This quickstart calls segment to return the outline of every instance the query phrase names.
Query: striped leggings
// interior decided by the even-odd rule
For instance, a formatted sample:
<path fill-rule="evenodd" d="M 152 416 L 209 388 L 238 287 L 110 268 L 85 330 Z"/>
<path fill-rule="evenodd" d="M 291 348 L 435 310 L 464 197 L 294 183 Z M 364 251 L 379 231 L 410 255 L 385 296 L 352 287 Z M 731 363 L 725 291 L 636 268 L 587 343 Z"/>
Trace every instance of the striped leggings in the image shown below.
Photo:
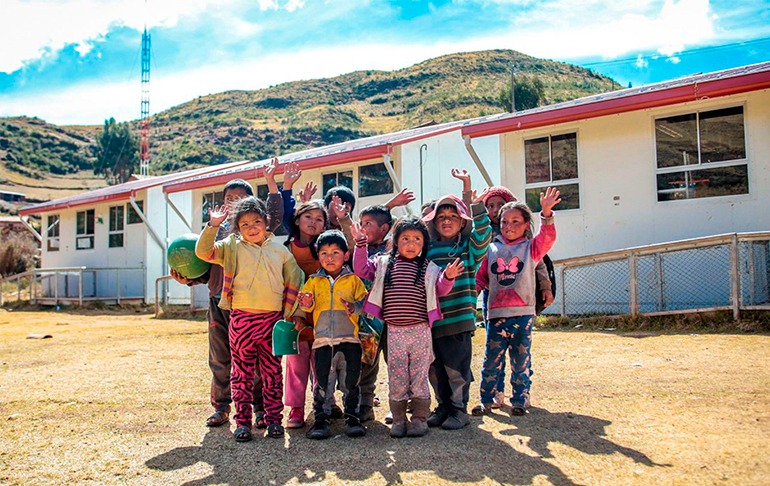
<path fill-rule="evenodd" d="M 272 333 L 275 323 L 282 318 L 282 312 L 278 311 L 259 314 L 255 314 L 235 309 L 230 315 L 229 337 L 232 361 L 231 382 L 232 397 L 235 407 L 235 421 L 238 426 L 251 426 L 252 416 L 253 385 L 257 367 L 262 380 L 266 424 L 281 423 L 283 408 L 283 390 L 281 358 L 272 354 Z"/>

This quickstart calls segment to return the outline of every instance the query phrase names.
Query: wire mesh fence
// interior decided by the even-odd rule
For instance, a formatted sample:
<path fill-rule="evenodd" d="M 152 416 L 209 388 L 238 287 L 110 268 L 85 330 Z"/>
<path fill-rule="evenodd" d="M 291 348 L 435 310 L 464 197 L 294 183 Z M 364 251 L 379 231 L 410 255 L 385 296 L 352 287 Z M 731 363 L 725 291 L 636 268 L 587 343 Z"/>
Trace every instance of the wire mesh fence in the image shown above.
<path fill-rule="evenodd" d="M 586 315 L 654 315 L 728 309 L 738 318 L 740 310 L 770 310 L 770 232 L 759 232 L 722 235 L 647 246 L 583 257 L 554 261 L 558 282 L 556 300 L 544 313 L 575 316 Z"/>

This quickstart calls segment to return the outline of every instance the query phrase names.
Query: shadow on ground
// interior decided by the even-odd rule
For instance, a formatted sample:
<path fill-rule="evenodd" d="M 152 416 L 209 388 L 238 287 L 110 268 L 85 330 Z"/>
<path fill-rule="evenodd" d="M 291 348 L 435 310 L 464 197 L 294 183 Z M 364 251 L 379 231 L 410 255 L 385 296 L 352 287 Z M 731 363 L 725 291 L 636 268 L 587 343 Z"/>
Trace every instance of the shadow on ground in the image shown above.
<path fill-rule="evenodd" d="M 453 482 L 469 482 L 490 481 L 501 483 L 526 484 L 541 475 L 553 484 L 564 485 L 577 484 L 555 465 L 545 459 L 554 458 L 548 444 L 560 443 L 590 455 L 608 455 L 619 453 L 639 464 L 649 467 L 667 467 L 655 462 L 643 453 L 612 442 L 605 437 L 605 429 L 611 422 L 599 418 L 569 413 L 551 413 L 543 409 L 533 409 L 529 416 L 513 418 L 501 411 L 485 417 L 483 421 L 499 421 L 504 428 L 497 436 L 481 427 L 481 419 L 473 418 L 471 425 L 460 431 L 431 430 L 426 437 L 418 439 L 391 439 L 388 435 L 389 428 L 378 422 L 369 422 L 367 437 L 352 440 L 343 434 L 344 426 L 338 421 L 333 427 L 334 437 L 324 441 L 313 441 L 305 438 L 305 429 L 288 430 L 283 441 L 255 436 L 255 441 L 239 444 L 234 441 L 230 430 L 223 428 L 208 430 L 199 446 L 176 448 L 148 460 L 145 465 L 154 470 L 175 473 L 168 476 L 169 482 L 196 485 L 229 483 L 236 484 L 283 484 L 290 481 L 305 483 L 339 480 L 384 482 L 394 484 L 428 477 Z M 181 470 L 200 462 L 212 466 L 211 475 L 185 480 Z"/>

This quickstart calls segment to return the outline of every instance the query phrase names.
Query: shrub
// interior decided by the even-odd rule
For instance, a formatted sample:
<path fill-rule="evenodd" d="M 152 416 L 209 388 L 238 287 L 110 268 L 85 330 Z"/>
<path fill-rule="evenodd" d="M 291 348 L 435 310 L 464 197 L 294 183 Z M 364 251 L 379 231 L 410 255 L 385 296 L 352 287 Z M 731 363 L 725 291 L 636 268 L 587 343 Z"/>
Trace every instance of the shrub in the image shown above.
<path fill-rule="evenodd" d="M 20 273 L 30 270 L 34 267 L 37 259 L 38 247 L 36 240 L 28 232 L 19 233 L 8 231 L 0 232 L 0 273 L 3 277 Z"/>

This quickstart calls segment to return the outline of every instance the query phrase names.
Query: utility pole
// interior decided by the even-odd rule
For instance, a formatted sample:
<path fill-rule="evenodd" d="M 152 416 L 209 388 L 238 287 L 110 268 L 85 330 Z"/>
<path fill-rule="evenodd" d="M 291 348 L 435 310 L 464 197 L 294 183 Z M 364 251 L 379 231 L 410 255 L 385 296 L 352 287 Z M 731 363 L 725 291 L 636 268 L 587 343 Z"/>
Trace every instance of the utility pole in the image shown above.
<path fill-rule="evenodd" d="M 515 102 L 515 69 L 516 65 L 514 63 L 511 68 L 511 113 L 516 113 Z"/>
<path fill-rule="evenodd" d="M 150 121 L 149 114 L 149 93 L 150 71 L 150 50 L 151 42 L 150 37 L 145 26 L 142 38 L 142 55 L 141 59 L 142 71 L 141 84 L 142 88 L 141 97 L 140 143 L 140 176 L 149 176 L 149 163 L 150 159 L 149 146 Z"/>

